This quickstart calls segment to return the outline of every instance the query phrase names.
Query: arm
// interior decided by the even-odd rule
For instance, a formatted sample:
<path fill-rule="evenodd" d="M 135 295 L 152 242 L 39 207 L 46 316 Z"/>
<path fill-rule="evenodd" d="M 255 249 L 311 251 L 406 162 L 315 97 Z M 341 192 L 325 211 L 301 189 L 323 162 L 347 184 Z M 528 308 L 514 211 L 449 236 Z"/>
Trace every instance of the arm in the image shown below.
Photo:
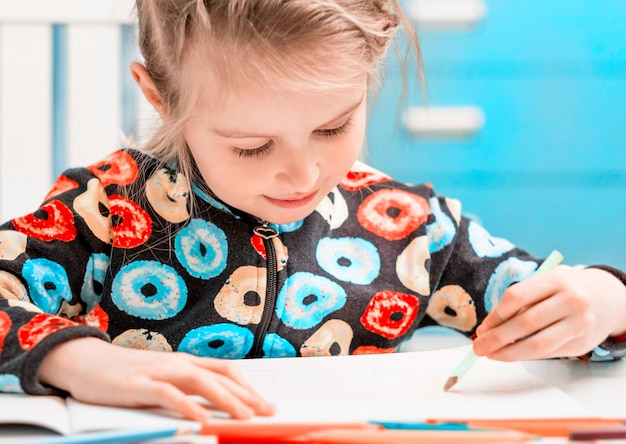
<path fill-rule="evenodd" d="M 116 242 L 132 246 L 133 233 L 122 232 L 112 224 L 113 200 L 121 201 L 120 186 L 131 183 L 137 178 L 138 168 L 133 157 L 124 152 L 118 152 L 102 163 L 88 168 L 70 170 L 61 177 L 38 211 L 0 226 L 0 342 L 4 344 L 0 358 L 0 372 L 8 382 L 0 386 L 4 391 L 23 391 L 30 394 L 68 393 L 79 399 L 97 403 L 129 406 L 152 405 L 178 409 L 183 414 L 201 420 L 207 418 L 207 410 L 187 400 L 184 395 L 199 395 L 236 417 L 270 413 L 273 409 L 260 398 L 228 363 L 177 353 L 160 353 L 126 349 L 108 343 L 106 316 L 99 316 L 100 288 L 109 267 L 109 253 Z"/>
<path fill-rule="evenodd" d="M 210 411 L 187 395 L 198 395 L 209 401 L 212 406 L 229 413 L 235 418 L 245 419 L 257 415 L 270 415 L 275 410 L 249 384 L 229 361 L 198 357 L 184 353 L 128 349 L 94 338 L 84 338 L 65 342 L 48 353 L 39 370 L 39 381 L 67 391 L 75 398 L 90 403 L 128 407 L 156 406 L 180 413 L 187 418 L 204 423 L 210 422 Z"/>
<path fill-rule="evenodd" d="M 537 359 L 552 357 L 588 356 L 595 360 L 613 359 L 626 355 L 626 280 L 624 273 L 611 267 L 597 266 L 586 268 L 559 267 L 553 271 L 533 276 L 540 261 L 505 240 L 493 237 L 477 223 L 461 217 L 459 204 L 447 199 L 440 199 L 431 207 L 435 221 L 429 226 L 432 256 L 431 268 L 433 291 L 427 312 L 435 321 L 459 330 L 468 336 L 475 337 L 474 347 L 477 354 L 503 360 Z M 454 309 L 455 319 L 443 315 L 435 309 L 442 293 L 446 299 L 446 307 Z M 441 223 L 447 218 L 457 223 Z M 437 240 L 448 239 L 443 244 Z"/>
<path fill-rule="evenodd" d="M 533 359 L 584 355 L 594 349 L 599 358 L 612 352 L 613 356 L 622 356 L 626 354 L 623 337 L 626 332 L 626 285 L 618 278 L 619 274 L 617 270 L 613 273 L 600 268 L 576 268 L 561 266 L 554 270 L 516 284 L 506 290 L 499 305 L 485 319 L 477 331 L 478 336 L 474 343 L 474 349 L 477 354 L 500 360 Z"/>

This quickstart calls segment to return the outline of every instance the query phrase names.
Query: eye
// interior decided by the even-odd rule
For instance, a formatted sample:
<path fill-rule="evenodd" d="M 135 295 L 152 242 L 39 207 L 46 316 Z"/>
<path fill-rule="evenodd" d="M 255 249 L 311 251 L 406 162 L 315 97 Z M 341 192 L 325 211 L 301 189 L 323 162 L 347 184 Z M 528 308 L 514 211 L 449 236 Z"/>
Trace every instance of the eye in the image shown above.
<path fill-rule="evenodd" d="M 269 141 L 261 146 L 256 148 L 246 149 L 235 147 L 232 148 L 233 153 L 237 156 L 241 158 L 248 158 L 257 157 L 261 156 L 271 149 L 273 145 L 273 141 Z"/>
<path fill-rule="evenodd" d="M 330 138 L 338 137 L 338 136 L 346 134 L 349 132 L 352 126 L 352 118 L 350 118 L 344 123 L 338 127 L 330 129 L 322 129 L 316 130 L 316 133 L 322 136 Z"/>

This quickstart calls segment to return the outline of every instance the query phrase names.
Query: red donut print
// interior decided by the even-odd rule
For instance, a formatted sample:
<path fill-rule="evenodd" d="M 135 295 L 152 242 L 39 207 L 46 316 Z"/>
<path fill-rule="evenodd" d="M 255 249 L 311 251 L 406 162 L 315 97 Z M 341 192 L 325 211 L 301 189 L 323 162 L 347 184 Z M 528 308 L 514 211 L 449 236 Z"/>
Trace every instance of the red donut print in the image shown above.
<path fill-rule="evenodd" d="M 42 340 L 49 335 L 65 328 L 75 326 L 76 324 L 68 319 L 48 314 L 42 313 L 36 315 L 26 324 L 19 328 L 18 333 L 18 338 L 20 346 L 25 350 L 31 350 Z"/>
<path fill-rule="evenodd" d="M 97 328 L 102 331 L 106 332 L 108 328 L 109 320 L 108 314 L 97 304 L 89 313 L 82 315 L 72 317 L 72 320 L 80 324 L 89 326 Z"/>
<path fill-rule="evenodd" d="M 252 237 L 251 235 L 250 241 L 253 247 L 259 255 L 266 259 L 266 251 L 265 246 L 263 240 L 263 238 L 257 235 L 253 235 Z"/>
<path fill-rule="evenodd" d="M 380 335 L 388 339 L 393 339 L 405 334 L 416 318 L 419 308 L 419 300 L 416 296 L 388 290 L 389 291 L 382 291 L 374 295 L 360 319 L 362 324 L 367 330 Z"/>
<path fill-rule="evenodd" d="M 375 354 L 379 354 L 394 353 L 397 349 L 395 347 L 387 348 L 382 348 L 371 345 L 369 346 L 360 346 L 355 349 L 352 354 L 354 355 Z"/>
<path fill-rule="evenodd" d="M 151 237 L 152 221 L 147 212 L 131 200 L 119 195 L 111 195 L 109 198 L 113 235 L 113 246 L 123 248 L 134 248 L 146 242 Z"/>
<path fill-rule="evenodd" d="M 136 162 L 132 156 L 126 152 L 120 150 L 112 153 L 100 161 L 87 167 L 102 183 L 105 187 L 111 184 L 121 185 L 121 186 L 130 184 L 134 182 L 138 175 L 138 167 Z"/>
<path fill-rule="evenodd" d="M 381 189 L 368 196 L 361 204 L 357 212 L 357 218 L 360 224 L 367 230 L 385 239 L 392 241 L 404 238 L 426 222 L 429 211 L 428 201 L 423 197 L 398 189 Z"/>
<path fill-rule="evenodd" d="M 70 179 L 63 175 L 62 175 L 54 182 L 53 186 L 46 196 L 44 200 L 45 202 L 60 194 L 66 191 L 78 188 L 78 184 L 75 180 Z"/>
<path fill-rule="evenodd" d="M 0 312 L 0 355 L 3 349 L 5 339 L 8 334 L 12 324 L 9 315 L 5 312 Z"/>
<path fill-rule="evenodd" d="M 66 242 L 72 241 L 76 236 L 76 229 L 72 212 L 65 204 L 58 200 L 55 200 L 43 205 L 34 213 L 21 217 L 12 220 L 13 226 L 22 233 L 40 240 L 48 242 L 54 240 L 60 240 Z"/>
<path fill-rule="evenodd" d="M 356 191 L 377 183 L 385 182 L 391 180 L 390 177 L 380 172 L 368 171 L 350 171 L 344 179 L 340 183 L 341 187 L 349 191 Z"/>

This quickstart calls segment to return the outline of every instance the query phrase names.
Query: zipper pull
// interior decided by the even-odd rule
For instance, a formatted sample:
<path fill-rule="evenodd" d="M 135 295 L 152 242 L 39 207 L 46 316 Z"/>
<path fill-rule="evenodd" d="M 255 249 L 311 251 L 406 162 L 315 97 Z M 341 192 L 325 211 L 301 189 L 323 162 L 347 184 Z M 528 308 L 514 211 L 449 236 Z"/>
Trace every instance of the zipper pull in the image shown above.
<path fill-rule="evenodd" d="M 278 236 L 278 232 L 274 228 L 270 227 L 268 223 L 263 221 L 263 225 L 259 226 L 255 226 L 253 229 L 254 234 L 259 236 L 264 239 L 268 240 Z"/>

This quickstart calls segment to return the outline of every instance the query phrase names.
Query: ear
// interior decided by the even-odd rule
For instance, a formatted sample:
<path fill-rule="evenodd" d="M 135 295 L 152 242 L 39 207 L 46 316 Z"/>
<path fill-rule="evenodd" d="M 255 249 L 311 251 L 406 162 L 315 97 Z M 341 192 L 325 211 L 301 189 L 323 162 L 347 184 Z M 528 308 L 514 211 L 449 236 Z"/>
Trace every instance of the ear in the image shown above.
<path fill-rule="evenodd" d="M 167 111 L 166 106 L 157 90 L 152 78 L 144 66 L 137 62 L 132 62 L 130 68 L 132 76 L 140 88 L 145 98 L 154 108 L 163 119 L 167 116 Z"/>

